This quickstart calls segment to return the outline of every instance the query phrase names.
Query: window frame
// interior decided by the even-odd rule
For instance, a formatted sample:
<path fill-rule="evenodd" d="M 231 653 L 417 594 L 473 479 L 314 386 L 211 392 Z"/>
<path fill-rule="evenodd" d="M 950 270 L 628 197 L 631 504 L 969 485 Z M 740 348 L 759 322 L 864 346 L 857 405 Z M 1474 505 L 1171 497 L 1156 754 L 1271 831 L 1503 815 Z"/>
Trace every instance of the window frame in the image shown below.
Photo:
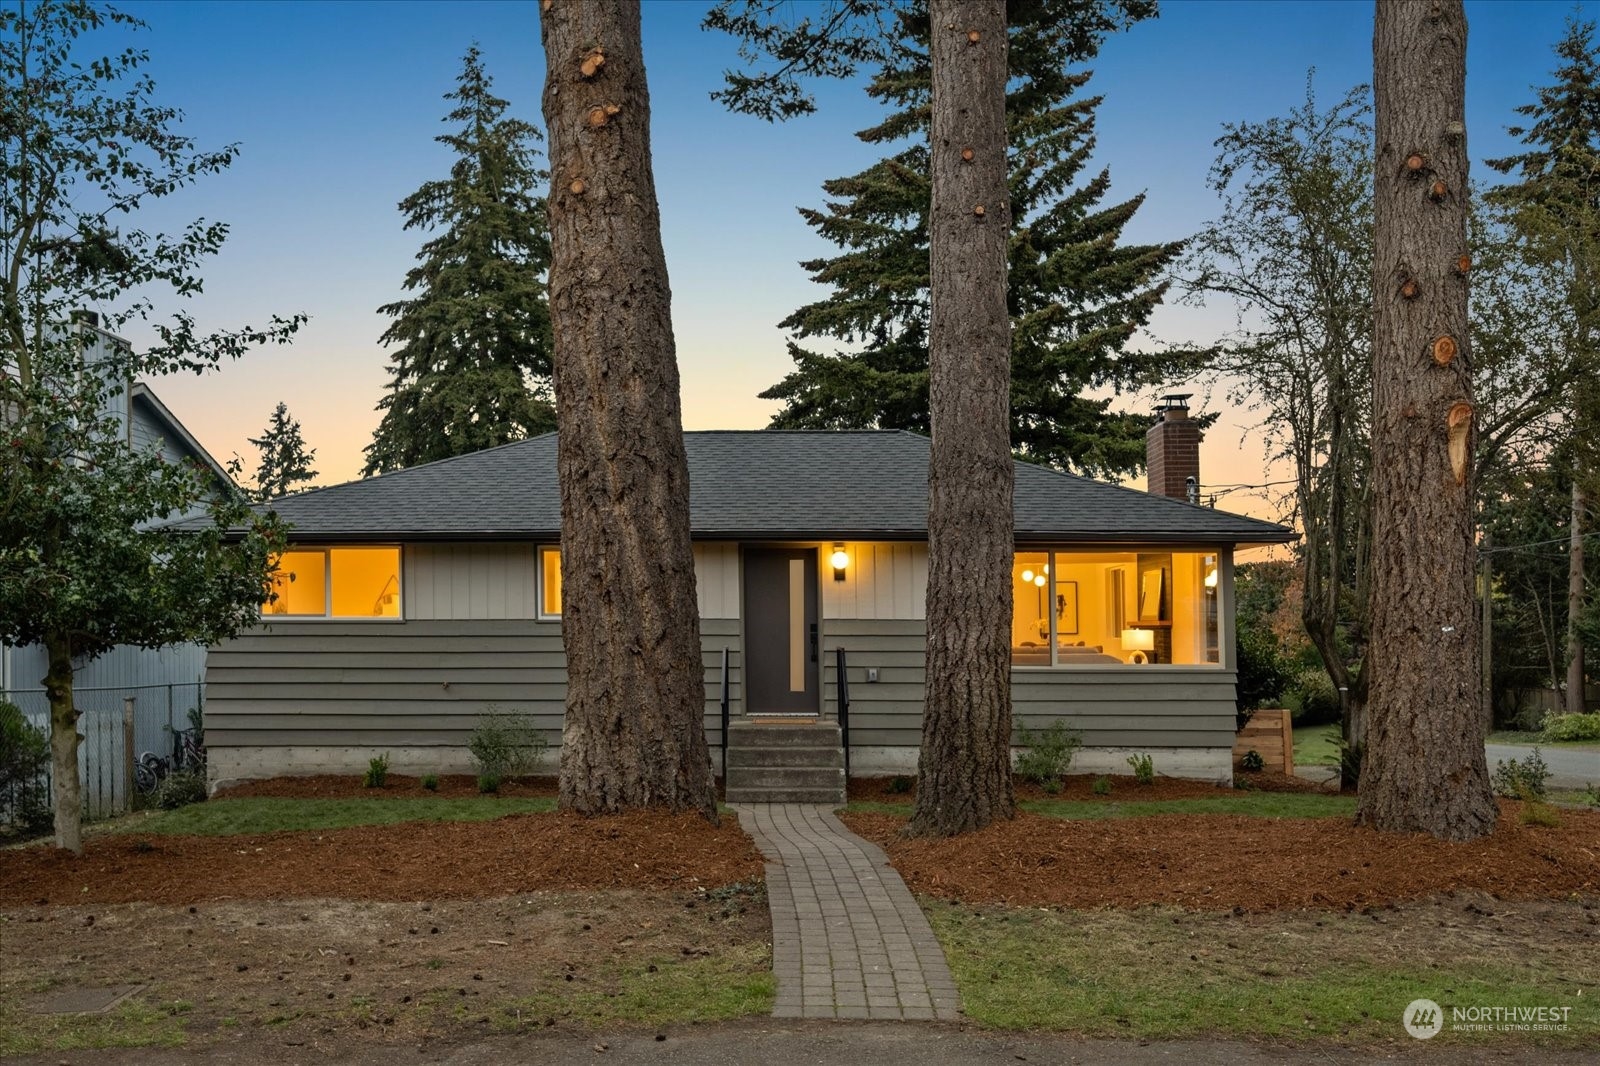
<path fill-rule="evenodd" d="M 290 544 L 279 556 L 293 553 L 306 554 L 321 554 L 323 561 L 324 600 L 322 614 L 275 614 L 266 612 L 264 602 L 259 617 L 262 622 L 268 624 L 309 622 L 360 623 L 397 623 L 406 621 L 405 602 L 405 545 L 398 543 L 332 543 L 328 544 Z M 332 614 L 333 582 L 331 567 L 331 555 L 334 550 L 347 550 L 390 549 L 396 552 L 397 565 L 395 574 L 397 611 L 394 616 L 352 615 L 336 615 Z"/>
<path fill-rule="evenodd" d="M 536 603 L 535 619 L 544 622 L 561 622 L 563 615 L 560 609 L 553 613 L 546 611 L 545 586 L 545 559 L 548 554 L 556 554 L 558 573 L 560 566 L 560 544 L 543 544 L 536 547 L 535 593 Z"/>
<path fill-rule="evenodd" d="M 1049 603 L 1055 603 L 1059 570 L 1058 555 L 1116 552 L 1121 553 L 1214 556 L 1218 579 L 1215 593 L 1217 658 L 1216 662 L 1182 663 L 1062 663 L 1060 659 L 1057 611 L 1048 611 L 1050 660 L 1048 664 L 1010 664 L 1010 670 L 1033 674 L 1061 672 L 1121 672 L 1130 668 L 1151 671 L 1190 670 L 1236 670 L 1226 638 L 1233 628 L 1231 621 L 1232 595 L 1223 593 L 1225 584 L 1231 589 L 1233 547 L 1227 545 L 1205 544 L 1056 544 L 1018 543 L 1013 546 L 1013 559 L 1022 554 L 1045 554 L 1048 578 L 1046 593 Z M 1125 619 L 1125 625 L 1138 626 L 1138 618 Z"/>

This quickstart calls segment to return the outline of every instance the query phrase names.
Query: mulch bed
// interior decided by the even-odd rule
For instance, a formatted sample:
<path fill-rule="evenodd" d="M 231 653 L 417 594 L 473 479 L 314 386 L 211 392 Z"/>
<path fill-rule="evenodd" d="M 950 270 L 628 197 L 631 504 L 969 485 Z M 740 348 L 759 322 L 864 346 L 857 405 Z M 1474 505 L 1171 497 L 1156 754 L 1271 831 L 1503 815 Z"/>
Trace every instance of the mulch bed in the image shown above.
<path fill-rule="evenodd" d="M 1150 785 L 1140 785 L 1132 775 L 1073 774 L 1063 779 L 1062 789 L 1053 793 L 1020 779 L 1015 780 L 1016 799 L 1021 800 L 1063 800 L 1117 803 L 1212 798 L 1234 794 L 1233 790 L 1203 781 L 1158 776 Z M 912 803 L 915 792 L 914 778 L 885 776 L 872 778 L 852 778 L 849 783 L 849 800 L 891 803 Z M 1238 774 L 1238 778 L 1263 791 L 1291 792 L 1332 792 L 1329 788 L 1313 782 L 1280 774 L 1279 773 Z M 1104 796 L 1093 793 L 1093 784 L 1103 776 L 1111 782 L 1113 792 Z"/>
<path fill-rule="evenodd" d="M 900 839 L 904 818 L 887 814 L 845 813 L 841 818 L 857 833 L 885 847 L 894 866 L 914 891 L 961 902 L 1084 908 L 1168 904 L 1194 909 L 1254 912 L 1304 908 L 1365 909 L 1452 891 L 1477 890 L 1507 898 L 1600 896 L 1600 813 L 1565 812 L 1559 829 L 1521 826 L 1519 803 L 1506 802 L 1496 831 L 1489 839 L 1463 844 L 1444 843 L 1420 834 L 1397 836 L 1354 827 L 1347 819 L 1271 819 L 1213 815 L 1181 815 L 1078 822 L 1028 815 L 950 840 Z"/>
<path fill-rule="evenodd" d="M 761 879 L 764 867 L 758 850 L 731 816 L 714 829 L 696 814 L 645 813 L 589 818 L 567 814 L 523 815 L 476 823 L 415 823 L 334 830 L 217 837 L 139 836 L 135 833 L 90 841 L 81 859 L 45 846 L 8 851 L 0 865 L 0 899 L 10 904 L 75 904 L 141 901 L 176 904 L 225 899 L 301 899 L 327 897 L 392 901 L 501 897 L 536 890 L 642 889 L 682 891 Z"/>
<path fill-rule="evenodd" d="M 366 788 L 361 775 L 314 775 L 278 777 L 237 783 L 219 791 L 217 795 L 232 798 L 417 798 L 438 797 L 457 798 L 479 794 L 476 777 L 469 775 L 439 775 L 437 790 L 423 789 L 420 777 L 389 774 L 382 788 Z M 496 794 L 508 797 L 554 797 L 558 794 L 557 779 L 553 777 L 530 777 L 503 780 Z"/>

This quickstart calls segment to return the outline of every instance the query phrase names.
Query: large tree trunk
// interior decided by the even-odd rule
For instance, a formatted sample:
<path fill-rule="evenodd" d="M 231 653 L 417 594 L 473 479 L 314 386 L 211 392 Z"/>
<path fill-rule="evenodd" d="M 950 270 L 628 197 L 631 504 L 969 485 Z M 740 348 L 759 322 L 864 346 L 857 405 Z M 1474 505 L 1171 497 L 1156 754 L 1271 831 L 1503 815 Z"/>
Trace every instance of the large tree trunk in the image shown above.
<path fill-rule="evenodd" d="M 1569 565 L 1566 698 L 1565 705 L 1567 713 L 1580 714 L 1585 710 L 1585 662 L 1580 622 L 1583 609 L 1585 574 L 1583 523 L 1585 512 L 1585 494 L 1579 479 L 1581 473 L 1575 466 L 1574 481 L 1572 489 Z"/>
<path fill-rule="evenodd" d="M 1013 472 L 1009 436 L 1010 343 L 1006 295 L 1006 251 L 1010 217 L 1006 176 L 1005 87 L 1008 67 L 1004 0 L 933 0 L 930 6 L 932 33 L 930 410 L 932 438 L 929 479 L 926 693 L 917 802 L 907 834 L 943 836 L 974 830 L 1016 814 L 1010 763 L 1010 646 Z"/>
<path fill-rule="evenodd" d="M 589 814 L 647 807 L 697 810 L 716 821 L 715 791 L 703 728 L 704 684 L 688 511 L 689 491 L 668 283 L 651 161 L 648 100 L 637 0 L 542 0 L 541 25 L 547 68 L 543 107 L 550 147 L 552 186 L 549 205 L 552 257 L 549 286 L 559 436 L 558 463 L 562 510 L 562 623 L 569 679 L 560 773 L 560 806 Z"/>
<path fill-rule="evenodd" d="M 1373 559 L 1367 731 L 1357 822 L 1388 831 L 1423 831 L 1444 839 L 1467 841 L 1493 831 L 1497 809 L 1488 782 L 1480 707 L 1472 509 L 1474 424 L 1467 351 L 1465 75 L 1466 20 L 1461 0 L 1377 0 L 1374 44 L 1376 125 L 1373 420 Z"/>
<path fill-rule="evenodd" d="M 83 853 L 81 826 L 82 798 L 78 754 L 80 740 L 77 728 L 78 713 L 74 706 L 73 673 L 70 644 L 67 638 L 52 636 L 45 641 L 47 672 L 43 682 L 50 707 L 51 784 L 54 813 L 55 846 L 79 855 Z"/>

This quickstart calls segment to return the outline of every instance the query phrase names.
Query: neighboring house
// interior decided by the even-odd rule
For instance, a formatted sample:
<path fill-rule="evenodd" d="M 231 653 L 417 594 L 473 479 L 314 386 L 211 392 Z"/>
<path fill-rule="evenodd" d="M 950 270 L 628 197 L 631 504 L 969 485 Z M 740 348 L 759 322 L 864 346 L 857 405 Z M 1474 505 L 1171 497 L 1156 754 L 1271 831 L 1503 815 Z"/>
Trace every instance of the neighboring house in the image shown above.
<path fill-rule="evenodd" d="M 172 718 L 179 728 L 185 727 L 184 711 L 196 702 L 205 667 L 206 648 L 200 644 L 188 644 L 156 650 L 122 646 L 96 658 L 78 663 L 74 676 L 75 698 L 80 709 L 120 713 L 125 695 L 141 699 L 141 706 L 167 708 L 170 687 Z M 154 450 L 170 462 L 196 462 L 213 473 L 217 492 L 227 491 L 233 485 L 225 469 L 210 455 L 144 383 L 137 383 L 109 398 L 109 412 L 116 417 L 120 433 L 132 449 Z M 39 646 L 10 647 L 0 643 L 0 691 L 36 716 L 45 713 L 42 679 L 47 669 L 45 651 Z M 98 328 L 91 316 L 81 316 L 74 325 L 89 336 L 84 358 L 92 363 L 127 345 L 119 337 Z M 160 745 L 159 751 L 169 749 L 172 741 L 157 734 L 140 738 L 141 746 Z"/>
<path fill-rule="evenodd" d="M 567 677 L 560 629 L 559 506 L 555 435 L 546 436 L 275 501 L 294 538 L 261 627 L 212 649 L 208 661 L 207 739 L 213 780 L 363 770 L 369 757 L 386 753 L 402 772 L 460 772 L 469 769 L 465 742 L 479 715 L 492 709 L 526 713 L 559 744 Z M 927 439 L 907 432 L 751 432 L 685 433 L 706 687 L 706 726 L 714 753 L 719 740 L 723 649 L 728 650 L 730 706 L 748 740 L 756 719 L 832 722 L 837 714 L 836 648 L 848 652 L 852 773 L 913 771 L 921 737 L 925 642 Z M 1232 566 L 1235 548 L 1293 540 L 1282 526 L 1021 463 L 1016 464 L 1012 688 L 1017 722 L 1036 729 L 1060 718 L 1082 734 L 1084 769 L 1125 772 L 1128 752 L 1150 752 L 1159 773 L 1228 781 L 1235 725 Z M 1151 428 L 1152 478 L 1181 492 L 1197 462 L 1199 431 L 1180 406 Z"/>

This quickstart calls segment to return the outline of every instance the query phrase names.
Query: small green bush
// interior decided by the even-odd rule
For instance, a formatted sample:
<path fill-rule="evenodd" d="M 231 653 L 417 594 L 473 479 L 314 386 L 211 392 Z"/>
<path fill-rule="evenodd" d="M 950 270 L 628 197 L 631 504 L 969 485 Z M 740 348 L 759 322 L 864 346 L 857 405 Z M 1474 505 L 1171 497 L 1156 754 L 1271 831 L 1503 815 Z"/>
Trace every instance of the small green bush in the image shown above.
<path fill-rule="evenodd" d="M 1022 750 L 1015 756 L 1015 774 L 1027 781 L 1045 788 L 1051 782 L 1059 782 L 1069 771 L 1074 754 L 1082 744 L 1081 736 L 1068 728 L 1064 722 L 1057 720 L 1044 730 L 1038 732 L 1017 726 L 1017 744 Z"/>
<path fill-rule="evenodd" d="M 547 741 L 528 716 L 503 712 L 492 708 L 481 716 L 468 741 L 468 748 L 481 780 L 486 775 L 498 779 L 528 776 L 538 767 L 548 747 Z"/>
<path fill-rule="evenodd" d="M 887 791 L 892 794 L 906 794 L 912 792 L 915 786 L 915 778 L 907 775 L 896 775 L 888 782 Z"/>
<path fill-rule="evenodd" d="M 381 788 L 385 786 L 389 767 L 389 761 L 387 753 L 369 759 L 369 765 L 362 781 L 365 788 Z"/>
<path fill-rule="evenodd" d="M 207 787 L 205 770 L 198 768 L 187 768 L 168 773 L 159 783 L 151 801 L 158 809 L 173 810 L 196 803 L 204 802 L 207 798 Z"/>
<path fill-rule="evenodd" d="M 1583 802 L 1590 806 L 1600 809 L 1600 786 L 1593 784 L 1589 784 L 1586 788 L 1583 798 Z"/>
<path fill-rule="evenodd" d="M 1297 726 L 1326 724 L 1341 721 L 1342 711 L 1338 691 L 1324 669 L 1318 666 L 1303 669 L 1284 693 L 1284 702 L 1290 710 L 1293 723 Z"/>
<path fill-rule="evenodd" d="M 1525 760 L 1514 759 L 1498 761 L 1491 777 L 1492 788 L 1498 796 L 1534 801 L 1543 800 L 1546 794 L 1546 784 L 1551 774 L 1542 758 L 1539 747 L 1535 746 Z"/>
<path fill-rule="evenodd" d="M 488 773 L 480 773 L 477 777 L 477 786 L 480 793 L 487 794 L 498 793 L 502 781 L 498 774 Z"/>
<path fill-rule="evenodd" d="M 432 773 L 423 775 L 420 781 L 421 786 L 424 790 L 433 791 L 437 791 L 439 784 L 439 779 L 437 775 Z"/>
<path fill-rule="evenodd" d="M 1264 760 L 1261 754 L 1255 749 L 1250 749 L 1242 756 L 1240 764 L 1241 769 L 1247 772 L 1261 772 L 1264 768 Z"/>
<path fill-rule="evenodd" d="M 1547 742 L 1600 741 L 1600 711 L 1595 713 L 1550 715 L 1544 719 L 1543 726 L 1542 739 Z"/>
<path fill-rule="evenodd" d="M 1128 756 L 1127 762 L 1131 768 L 1138 784 L 1145 786 L 1153 785 L 1155 775 L 1152 758 L 1148 753 Z"/>
<path fill-rule="evenodd" d="M 1094 794 L 1100 796 L 1110 795 L 1112 791 L 1112 783 L 1109 778 L 1105 776 L 1101 776 L 1096 778 L 1091 787 Z"/>
<path fill-rule="evenodd" d="M 1560 814 L 1556 808 L 1547 803 L 1534 800 L 1525 803 L 1519 818 L 1521 824 L 1549 828 L 1558 828 L 1563 823 Z"/>
<path fill-rule="evenodd" d="M 1340 778 L 1342 786 L 1353 788 L 1358 786 L 1361 774 L 1364 754 L 1364 746 L 1360 744 L 1351 744 L 1342 738 L 1339 740 Z"/>
<path fill-rule="evenodd" d="M 45 776 L 50 760 L 49 738 L 45 731 L 31 724 L 16 705 L 0 699 L 0 825 L 7 825 L 27 836 L 42 832 L 50 826 L 51 812 Z"/>

